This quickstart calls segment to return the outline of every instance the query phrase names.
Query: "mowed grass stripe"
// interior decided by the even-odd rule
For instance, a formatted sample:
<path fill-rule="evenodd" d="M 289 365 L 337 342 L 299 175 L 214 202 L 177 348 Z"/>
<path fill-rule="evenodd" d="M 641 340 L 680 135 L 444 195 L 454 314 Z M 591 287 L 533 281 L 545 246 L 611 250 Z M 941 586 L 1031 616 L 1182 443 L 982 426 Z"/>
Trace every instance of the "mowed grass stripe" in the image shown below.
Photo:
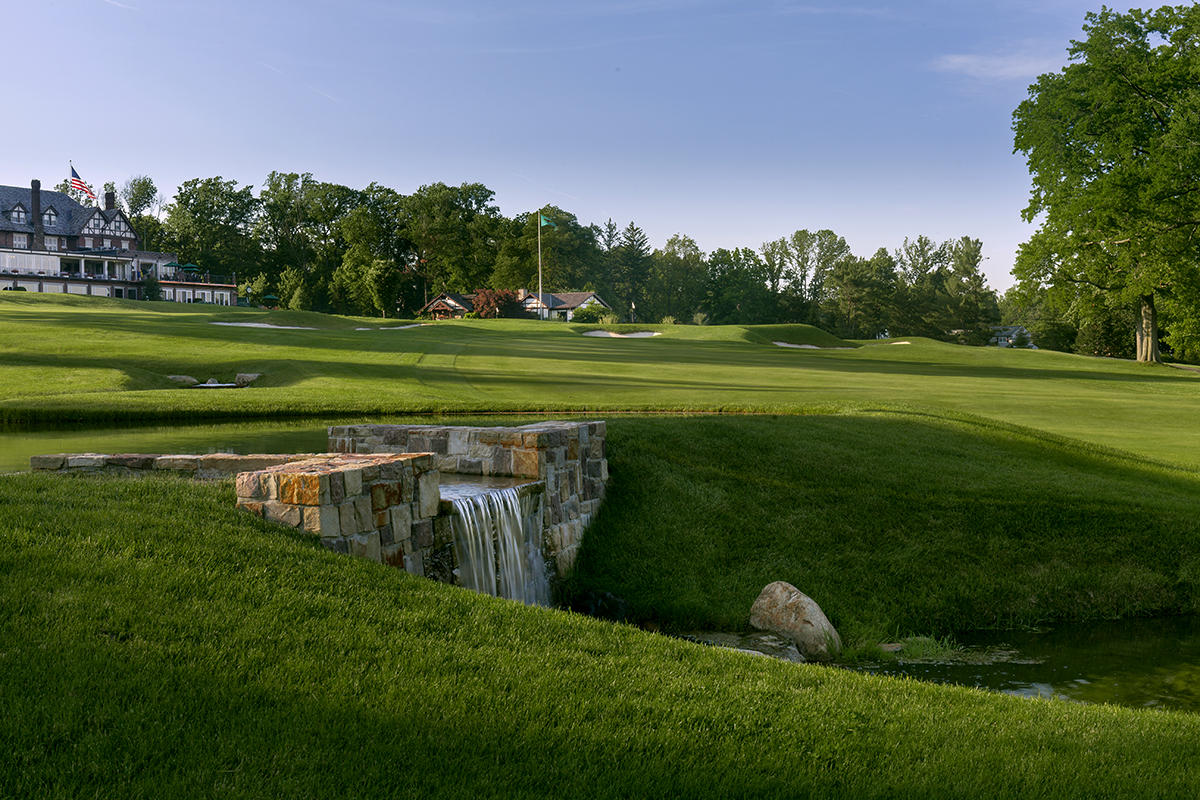
<path fill-rule="evenodd" d="M 829 335 L 804 326 L 719 326 L 630 326 L 662 331 L 653 339 L 596 339 L 580 336 L 586 326 L 507 320 L 456 321 L 398 331 L 353 331 L 365 321 L 294 312 L 263 312 L 76 298 L 0 297 L 0 418 L 10 421 L 117 420 L 250 416 L 565 410 L 715 410 L 789 413 L 817 409 L 880 407 L 946 410 L 985 416 L 1192 466 L 1200 464 L 1200 427 L 1185 423 L 1200 411 L 1200 375 L 1180 370 L 1049 352 L 969 348 L 916 339 L 906 345 L 870 343 L 852 350 L 801 351 L 769 345 L 773 336 L 829 343 Z M 173 388 L 166 374 L 227 378 L 245 370 L 265 374 L 253 388 L 234 392 L 189 392 Z M 228 319 L 318 326 L 316 331 L 221 327 L 209 322 Z"/>

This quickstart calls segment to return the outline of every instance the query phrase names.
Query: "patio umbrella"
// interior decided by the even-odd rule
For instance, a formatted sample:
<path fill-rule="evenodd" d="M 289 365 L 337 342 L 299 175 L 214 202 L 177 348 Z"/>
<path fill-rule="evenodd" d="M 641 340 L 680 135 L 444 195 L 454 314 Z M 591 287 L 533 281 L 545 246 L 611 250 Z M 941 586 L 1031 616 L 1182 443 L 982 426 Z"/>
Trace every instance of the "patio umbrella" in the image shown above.
<path fill-rule="evenodd" d="M 197 273 L 201 271 L 201 269 L 197 265 L 189 263 L 182 267 L 182 271 L 187 272 L 193 273 Z"/>

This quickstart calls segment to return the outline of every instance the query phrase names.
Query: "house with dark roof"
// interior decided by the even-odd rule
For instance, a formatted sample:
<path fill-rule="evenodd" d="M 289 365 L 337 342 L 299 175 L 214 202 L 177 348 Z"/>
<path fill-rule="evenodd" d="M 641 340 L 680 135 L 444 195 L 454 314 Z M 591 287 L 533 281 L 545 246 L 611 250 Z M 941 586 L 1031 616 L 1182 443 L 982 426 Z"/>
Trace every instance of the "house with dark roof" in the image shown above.
<path fill-rule="evenodd" d="M 466 314 L 474 311 L 474 294 L 463 294 L 443 292 L 420 309 L 419 314 L 428 315 L 434 319 L 441 319 L 462 318 Z"/>
<path fill-rule="evenodd" d="M 115 194 L 107 191 L 103 208 L 82 205 L 62 192 L 42 190 L 40 181 L 32 180 L 29 188 L 0 186 L 0 289 L 138 299 L 144 290 L 142 282 L 146 275 L 153 275 L 162 283 L 163 299 L 181 302 L 205 302 L 226 305 L 236 305 L 236 285 L 203 274 L 199 267 L 180 268 L 172 254 L 141 251 L 130 220 L 115 204 Z"/>
<path fill-rule="evenodd" d="M 529 314 L 540 318 L 570 320 L 576 311 L 582 308 L 597 306 L 607 309 L 612 308 L 594 292 L 575 292 L 543 293 L 541 301 L 536 293 L 531 293 L 524 289 L 518 289 L 517 296 L 523 310 Z M 461 318 L 475 310 L 474 302 L 475 294 L 462 294 L 443 292 L 424 306 L 419 313 L 428 315 L 435 319 Z"/>
<path fill-rule="evenodd" d="M 595 292 L 560 292 L 540 294 L 534 293 L 523 294 L 520 301 L 525 310 L 541 318 L 571 320 L 575 312 L 583 308 L 598 307 L 611 310 L 611 306 L 607 303 Z"/>

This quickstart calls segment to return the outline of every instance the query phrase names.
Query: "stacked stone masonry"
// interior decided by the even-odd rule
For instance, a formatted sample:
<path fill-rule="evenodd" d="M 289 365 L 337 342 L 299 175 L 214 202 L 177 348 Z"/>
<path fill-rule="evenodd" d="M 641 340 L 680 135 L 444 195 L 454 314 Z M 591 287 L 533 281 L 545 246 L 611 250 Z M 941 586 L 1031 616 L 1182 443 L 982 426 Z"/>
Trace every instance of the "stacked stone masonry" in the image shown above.
<path fill-rule="evenodd" d="M 312 459 L 315 454 L 257 454 L 243 455 L 220 453 L 202 455 L 150 454 L 109 454 L 84 453 L 80 454 L 56 454 L 31 456 L 30 463 L 32 471 L 51 471 L 73 473 L 138 474 L 149 472 L 172 473 L 203 479 L 215 479 L 235 476 L 242 472 L 264 469 L 276 465 Z"/>
<path fill-rule="evenodd" d="M 398 567 L 414 574 L 453 582 L 452 538 L 448 516 L 440 516 L 439 476 L 430 454 L 380 455 L 330 454 L 237 475 L 237 506 L 268 519 L 315 533 L 326 548 Z"/>
<path fill-rule="evenodd" d="M 424 425 L 369 425 L 335 426 L 329 429 L 329 450 L 346 454 L 431 453 L 435 467 L 443 472 L 493 476 L 523 477 L 545 482 L 543 550 L 561 577 L 574 563 L 584 531 L 603 499 L 608 473 L 605 446 L 606 426 L 604 421 L 571 422 L 549 421 L 518 427 L 476 427 Z"/>

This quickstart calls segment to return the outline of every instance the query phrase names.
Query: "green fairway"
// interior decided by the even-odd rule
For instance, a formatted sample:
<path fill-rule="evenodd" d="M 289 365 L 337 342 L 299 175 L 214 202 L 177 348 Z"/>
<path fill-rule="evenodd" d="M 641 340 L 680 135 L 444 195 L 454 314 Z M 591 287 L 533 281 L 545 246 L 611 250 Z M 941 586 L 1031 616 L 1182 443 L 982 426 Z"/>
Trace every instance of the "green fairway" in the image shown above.
<path fill-rule="evenodd" d="M 656 338 L 585 338 L 592 326 L 513 320 L 413 322 L 6 293 L 0 297 L 0 419 L 20 428 L 11 449 L 78 440 L 76 431 L 30 431 L 29 423 L 164 421 L 164 431 L 105 430 L 86 440 L 105 451 L 168 434 L 188 448 L 259 441 L 256 426 L 209 428 L 205 421 L 455 412 L 472 424 L 522 421 L 530 411 L 586 412 L 608 420 L 609 494 L 587 533 L 565 596 L 573 607 L 665 630 L 744 629 L 751 602 L 767 581 L 788 580 L 819 601 L 857 656 L 885 637 L 1200 611 L 1200 439 L 1197 373 L 1047 352 L 968 348 L 928 341 L 847 343 L 809 326 L 608 326 L 616 332 L 658 331 Z M 301 534 L 234 510 L 231 484 L 26 474 L 0 476 L 0 748 L 0 797 L 545 796 L 1102 797 L 1195 796 L 1200 789 L 1200 716 L 1026 700 L 781 662 L 690 644 L 584 615 L 519 606 L 329 553 Z M 239 371 L 264 374 L 251 388 L 225 391 L 176 389 L 168 374 L 229 380 Z M 311 421 L 283 432 L 305 450 L 322 446 Z"/>
<path fill-rule="evenodd" d="M 415 412 L 586 411 L 656 410 L 794 412 L 888 408 L 971 413 L 1189 466 L 1200 465 L 1200 427 L 1180 423 L 1200 413 L 1200 375 L 1182 370 L 1049 352 L 971 348 L 920 340 L 909 343 L 868 343 L 852 349 L 807 350 L 776 347 L 772 340 L 832 347 L 846 344 L 808 326 L 623 326 L 659 331 L 663 335 L 648 339 L 592 338 L 580 335 L 588 326 L 532 321 L 459 321 L 395 330 L 374 329 L 403 323 L 309 314 L 58 297 L 0 296 L 0 420 L 24 421 L 189 419 L 244 416 L 390 414 Z M 264 374 L 252 388 L 227 392 L 178 389 L 166 376 L 175 373 L 229 381 L 238 371 Z M 303 330 L 218 326 L 210 323 L 234 321 L 320 328 Z"/>
<path fill-rule="evenodd" d="M 24 474 L 1 479 L 0 602 L 1 797 L 626 797 L 630 796 L 1081 797 L 1195 796 L 1200 789 L 1200 716 L 1032 701 L 775 661 L 689 644 L 564 612 L 526 608 L 322 551 L 312 541 L 232 509 L 229 483 L 201 485 L 170 479 L 76 479 Z"/>

